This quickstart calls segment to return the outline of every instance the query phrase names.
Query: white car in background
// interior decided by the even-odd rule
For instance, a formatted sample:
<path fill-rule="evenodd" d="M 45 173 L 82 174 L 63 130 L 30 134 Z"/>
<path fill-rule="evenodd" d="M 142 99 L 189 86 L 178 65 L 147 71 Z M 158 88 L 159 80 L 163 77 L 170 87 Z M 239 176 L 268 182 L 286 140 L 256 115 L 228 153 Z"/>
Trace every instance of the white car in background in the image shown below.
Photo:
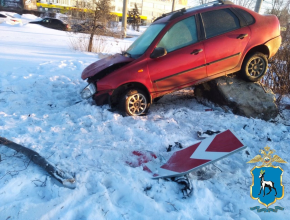
<path fill-rule="evenodd" d="M 6 23 L 14 25 L 17 24 L 22 23 L 22 20 L 14 17 L 5 13 L 1 12 L 0 13 L 0 23 L 6 22 Z"/>

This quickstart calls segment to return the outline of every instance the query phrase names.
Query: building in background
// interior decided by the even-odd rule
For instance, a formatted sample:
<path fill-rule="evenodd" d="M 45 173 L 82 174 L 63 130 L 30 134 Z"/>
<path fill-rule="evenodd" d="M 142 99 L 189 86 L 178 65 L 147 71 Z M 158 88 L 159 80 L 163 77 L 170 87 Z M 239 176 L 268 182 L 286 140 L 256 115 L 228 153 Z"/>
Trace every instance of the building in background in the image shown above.
<path fill-rule="evenodd" d="M 147 19 L 149 22 L 165 13 L 172 11 L 172 0 L 128 0 L 128 11 L 133 10 L 131 9 L 135 8 L 135 3 L 136 3 L 140 13 L 142 17 Z M 79 1 L 75 0 L 38 0 L 37 2 L 38 10 L 41 11 L 63 12 L 66 10 L 72 10 L 71 8 L 76 6 Z M 123 0 L 111 0 L 112 7 L 111 8 L 112 12 L 113 12 L 120 17 L 122 17 Z M 175 10 L 176 10 L 187 7 L 188 0 L 175 0 Z M 80 0 L 84 2 L 88 2 L 91 0 Z"/>
<path fill-rule="evenodd" d="M 147 16 L 147 20 L 151 21 L 154 18 L 156 18 L 160 16 L 164 13 L 170 12 L 172 9 L 172 0 L 128 0 L 128 10 L 132 10 L 135 6 L 134 6 L 136 2 L 138 8 L 141 15 Z M 112 0 L 112 11 L 119 13 L 122 13 L 123 4 L 123 0 Z M 175 0 L 175 10 L 177 10 L 182 8 L 187 7 L 187 0 Z"/>
<path fill-rule="evenodd" d="M 36 4 L 36 0 L 0 0 L 0 7 L 4 9 L 21 10 L 25 9 L 26 10 L 36 10 L 37 8 Z"/>

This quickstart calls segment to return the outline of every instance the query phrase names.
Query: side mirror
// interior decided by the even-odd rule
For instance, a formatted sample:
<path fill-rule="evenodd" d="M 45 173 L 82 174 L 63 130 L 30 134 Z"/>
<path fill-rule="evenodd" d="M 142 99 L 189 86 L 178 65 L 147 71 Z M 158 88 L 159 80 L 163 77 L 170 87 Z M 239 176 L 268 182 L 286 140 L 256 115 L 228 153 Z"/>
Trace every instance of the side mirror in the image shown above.
<path fill-rule="evenodd" d="M 166 49 L 161 47 L 157 47 L 157 49 L 156 47 L 152 53 L 151 52 L 150 58 L 154 58 L 152 59 L 157 58 L 158 58 L 166 55 L 167 53 Z"/>

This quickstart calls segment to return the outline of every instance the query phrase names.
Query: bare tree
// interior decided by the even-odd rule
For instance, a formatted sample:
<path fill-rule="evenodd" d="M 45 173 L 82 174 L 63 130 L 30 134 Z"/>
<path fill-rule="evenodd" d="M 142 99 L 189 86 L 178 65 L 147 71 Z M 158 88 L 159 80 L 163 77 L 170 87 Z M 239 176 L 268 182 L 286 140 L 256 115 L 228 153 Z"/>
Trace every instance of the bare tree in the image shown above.
<path fill-rule="evenodd" d="M 74 32 L 80 32 L 89 34 L 89 39 L 87 49 L 88 52 L 92 52 L 93 48 L 94 37 L 101 35 L 112 35 L 111 31 L 107 27 L 110 21 L 115 19 L 114 15 L 111 14 L 111 0 L 93 0 L 89 1 L 77 1 L 76 6 L 77 10 L 71 12 L 71 27 Z"/>
<path fill-rule="evenodd" d="M 277 16 L 279 20 L 281 25 L 285 25 L 289 22 L 289 12 L 290 6 L 289 8 L 290 0 L 272 0 L 270 8 L 267 11 L 266 9 L 266 13 L 271 14 L 273 14 Z"/>
<path fill-rule="evenodd" d="M 282 42 L 281 46 L 276 55 L 269 60 L 270 65 L 269 66 L 269 70 L 262 82 L 271 88 L 272 88 L 275 93 L 279 95 L 277 101 L 278 103 L 284 95 L 290 95 L 290 5 L 290 0 L 272 0 L 272 4 L 270 8 L 265 13 L 276 15 L 280 21 L 281 29 Z"/>
<path fill-rule="evenodd" d="M 254 10 L 254 7 L 256 3 L 256 0 L 232 0 L 233 3 L 244 7 L 248 8 L 252 10 Z"/>
<path fill-rule="evenodd" d="M 90 52 L 92 51 L 93 43 L 93 39 L 98 27 L 101 27 L 97 25 L 102 25 L 105 27 L 107 23 L 112 17 L 110 13 L 111 11 L 110 9 L 111 5 L 111 1 L 109 0 L 98 0 L 100 1 L 93 0 L 92 3 L 93 10 L 94 12 L 92 18 L 92 26 L 91 30 L 89 43 L 88 47 L 88 51 Z"/>
<path fill-rule="evenodd" d="M 141 20 L 139 11 L 136 2 L 135 4 L 135 8 L 134 8 L 130 11 L 128 13 L 128 24 L 131 25 L 132 25 L 133 29 L 139 31 L 139 27 L 141 23 Z"/>

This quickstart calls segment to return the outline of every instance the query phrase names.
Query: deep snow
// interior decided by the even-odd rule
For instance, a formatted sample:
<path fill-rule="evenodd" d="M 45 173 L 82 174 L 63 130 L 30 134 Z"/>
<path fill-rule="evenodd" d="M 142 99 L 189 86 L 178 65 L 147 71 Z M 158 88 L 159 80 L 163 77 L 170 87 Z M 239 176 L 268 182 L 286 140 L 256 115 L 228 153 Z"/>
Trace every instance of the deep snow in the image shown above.
<path fill-rule="evenodd" d="M 209 108 L 200 104 L 194 99 L 192 89 L 186 89 L 164 97 L 157 103 L 152 105 L 148 115 L 140 117 L 123 117 L 116 112 L 110 112 L 107 105 L 101 107 L 95 106 L 91 100 L 81 101 L 79 93 L 86 84 L 80 77 L 82 70 L 91 63 L 99 59 L 97 54 L 76 52 L 71 49 L 68 35 L 64 32 L 45 28 L 38 25 L 27 24 L 28 20 L 38 19 L 30 15 L 23 15 L 23 25 L 0 24 L 0 135 L 35 150 L 54 164 L 69 171 L 76 173 L 77 187 L 73 190 L 62 187 L 44 171 L 23 156 L 3 146 L 0 147 L 0 219 L 38 219 L 174 219 L 289 219 L 290 211 L 290 182 L 289 173 L 290 151 L 290 127 L 282 123 L 289 123 L 289 110 L 285 110 L 286 119 L 277 118 L 278 122 L 269 122 L 237 116 L 217 108 L 212 111 L 204 111 Z M 132 160 L 131 150 L 148 150 L 156 152 L 165 152 L 168 145 L 178 141 L 184 146 L 188 146 L 199 141 L 196 132 L 209 130 L 222 130 L 231 129 L 237 133 L 248 148 L 190 175 L 194 190 L 191 198 L 183 199 L 178 184 L 163 180 L 154 180 L 139 167 L 133 168 L 126 164 L 126 160 Z M 260 213 L 250 211 L 250 207 L 261 205 L 250 197 L 250 187 L 252 179 L 250 171 L 254 164 L 246 164 L 267 145 L 275 149 L 277 154 L 289 163 L 279 165 L 284 169 L 283 182 L 285 189 L 285 197 L 274 204 L 286 209 L 277 213 Z M 132 42 L 132 39 L 119 42 L 110 47 L 110 53 L 119 52 L 121 47 Z"/>

